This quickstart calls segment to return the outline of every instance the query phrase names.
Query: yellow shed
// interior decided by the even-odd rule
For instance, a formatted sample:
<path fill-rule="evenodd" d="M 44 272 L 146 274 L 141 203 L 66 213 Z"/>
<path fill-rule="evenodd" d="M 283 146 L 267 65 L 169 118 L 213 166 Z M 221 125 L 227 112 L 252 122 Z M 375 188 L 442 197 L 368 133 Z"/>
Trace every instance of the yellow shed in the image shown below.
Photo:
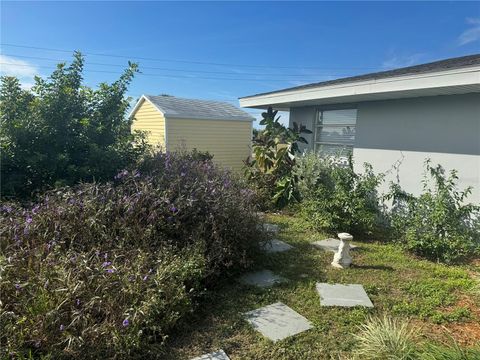
<path fill-rule="evenodd" d="M 173 151 L 185 148 L 191 150 L 195 148 L 200 151 L 207 151 L 214 156 L 213 160 L 223 166 L 238 171 L 242 169 L 244 160 L 251 155 L 252 124 L 254 119 L 251 115 L 232 105 L 224 102 L 207 100 L 188 99 L 165 95 L 160 96 L 142 95 L 130 114 L 130 118 L 133 118 L 132 130 L 139 130 L 147 132 L 148 140 L 151 145 L 158 146 L 167 151 Z"/>

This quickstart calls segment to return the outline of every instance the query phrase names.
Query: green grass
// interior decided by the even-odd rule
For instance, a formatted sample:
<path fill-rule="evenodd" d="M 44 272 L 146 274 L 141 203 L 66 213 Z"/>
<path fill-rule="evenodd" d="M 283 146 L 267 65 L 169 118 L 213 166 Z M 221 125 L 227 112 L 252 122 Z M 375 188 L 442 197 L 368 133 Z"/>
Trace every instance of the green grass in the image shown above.
<path fill-rule="evenodd" d="M 169 338 L 164 355 L 166 359 L 187 359 L 221 348 L 234 359 L 344 359 L 352 356 L 356 341 L 353 335 L 370 315 L 384 314 L 404 318 L 410 318 L 412 322 L 422 325 L 423 341 L 440 344 L 450 325 L 479 321 L 478 312 L 457 304 L 460 299 L 469 299 L 471 304 L 480 304 L 480 295 L 478 291 L 478 269 L 471 266 L 446 266 L 414 258 L 395 245 L 389 244 L 358 242 L 361 247 L 353 252 L 354 266 L 345 270 L 332 269 L 329 265 L 334 254 L 312 248 L 311 242 L 329 237 L 328 235 L 307 231 L 299 219 L 285 215 L 270 215 L 268 221 L 280 224 L 282 229 L 278 237 L 294 246 L 292 250 L 282 253 L 272 254 L 259 259 L 258 269 L 267 268 L 287 278 L 288 282 L 269 289 L 263 289 L 242 285 L 234 281 L 222 284 L 203 301 L 203 306 Z M 315 327 L 311 330 L 275 343 L 271 342 L 252 329 L 242 317 L 242 313 L 277 301 L 281 301 L 310 320 Z M 357 308 L 321 308 L 314 284 L 318 281 L 336 283 L 358 283 L 363 285 L 375 305 L 375 309 Z M 472 335 L 472 339 L 461 339 L 465 342 L 479 340 Z M 433 331 L 440 327 L 446 331 Z"/>

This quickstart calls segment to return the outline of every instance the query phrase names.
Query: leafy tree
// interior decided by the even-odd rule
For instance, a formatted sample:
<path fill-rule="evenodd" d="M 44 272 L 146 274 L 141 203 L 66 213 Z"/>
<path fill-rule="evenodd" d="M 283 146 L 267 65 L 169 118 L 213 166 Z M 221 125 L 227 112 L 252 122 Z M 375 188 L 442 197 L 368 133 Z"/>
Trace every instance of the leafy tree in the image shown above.
<path fill-rule="evenodd" d="M 72 64 L 58 64 L 56 70 L 46 79 L 35 77 L 35 84 L 31 90 L 22 89 L 19 80 L 14 77 L 1 77 L 0 99 L 1 185 L 1 197 L 29 197 L 34 193 L 50 187 L 68 185 L 83 181 L 100 180 L 110 178 L 123 168 L 136 161 L 148 148 L 143 135 L 139 133 L 132 134 L 130 130 L 131 123 L 125 116 L 129 106 L 129 99 L 124 96 L 128 87 L 138 69 L 137 64 L 130 63 L 120 78 L 111 84 L 103 83 L 95 90 L 83 85 L 84 57 L 78 52 L 74 52 Z"/>
<path fill-rule="evenodd" d="M 253 149 L 254 159 L 247 161 L 247 177 L 270 195 L 277 207 L 283 207 L 293 201 L 299 200 L 298 192 L 296 187 L 297 179 L 292 170 L 295 163 L 295 156 L 300 152 L 299 143 L 307 144 L 307 140 L 301 135 L 312 133 L 305 126 L 294 123 L 292 128 L 287 128 L 279 122 L 280 116 L 276 117 L 278 112 L 269 107 L 267 112 L 262 113 L 263 120 L 259 124 L 265 126 L 264 130 L 256 133 L 253 142 Z"/>

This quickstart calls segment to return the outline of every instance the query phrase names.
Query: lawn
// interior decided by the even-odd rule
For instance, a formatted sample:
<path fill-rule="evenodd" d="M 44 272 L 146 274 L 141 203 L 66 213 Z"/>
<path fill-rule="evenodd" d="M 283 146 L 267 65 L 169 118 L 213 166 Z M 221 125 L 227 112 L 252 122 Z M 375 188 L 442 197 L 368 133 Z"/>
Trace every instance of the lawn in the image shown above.
<path fill-rule="evenodd" d="M 480 287 L 479 282 L 480 270 L 479 263 L 459 266 L 447 266 L 418 259 L 406 253 L 398 246 L 373 242 L 355 242 L 361 247 L 353 252 L 354 266 L 347 270 L 333 269 L 330 265 L 333 254 L 313 248 L 309 243 L 331 236 L 306 230 L 306 226 L 296 217 L 285 215 L 269 215 L 267 220 L 282 226 L 278 238 L 293 245 L 294 249 L 286 252 L 266 255 L 258 261 L 258 269 L 268 269 L 290 280 L 269 289 L 261 289 L 240 284 L 234 281 L 221 284 L 203 301 L 203 306 L 190 317 L 168 340 L 164 355 L 166 359 L 187 359 L 222 348 L 233 359 L 340 359 L 350 357 L 355 347 L 355 340 L 352 334 L 358 332 L 357 326 L 363 323 L 369 315 L 385 314 L 411 320 L 412 325 L 421 327 L 420 342 L 451 343 L 453 338 L 462 346 L 471 346 L 480 343 Z M 275 343 L 264 338 L 243 319 L 242 313 L 273 303 L 281 301 L 313 322 L 313 329 Z M 317 281 L 326 282 L 363 284 L 374 305 L 375 309 L 359 308 L 321 308 L 315 286 Z"/>

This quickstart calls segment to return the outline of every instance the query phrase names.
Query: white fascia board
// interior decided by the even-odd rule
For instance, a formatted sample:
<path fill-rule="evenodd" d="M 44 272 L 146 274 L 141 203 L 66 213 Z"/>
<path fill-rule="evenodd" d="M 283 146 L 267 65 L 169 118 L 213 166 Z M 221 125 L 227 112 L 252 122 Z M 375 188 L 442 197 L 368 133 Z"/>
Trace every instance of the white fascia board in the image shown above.
<path fill-rule="evenodd" d="M 345 83 L 294 90 L 241 98 L 239 99 L 241 107 L 256 107 L 267 106 L 270 104 L 292 103 L 311 100 L 326 99 L 331 99 L 364 95 L 384 94 L 391 92 L 397 92 L 417 90 L 480 84 L 480 66 L 471 67 L 444 71 L 402 76 Z"/>
<path fill-rule="evenodd" d="M 138 109 L 143 103 L 145 101 L 149 102 L 153 107 L 163 115 L 164 115 L 163 111 L 155 104 L 148 99 L 145 95 L 142 95 L 135 105 L 131 111 L 128 116 L 128 119 L 131 119 L 134 115 Z"/>

